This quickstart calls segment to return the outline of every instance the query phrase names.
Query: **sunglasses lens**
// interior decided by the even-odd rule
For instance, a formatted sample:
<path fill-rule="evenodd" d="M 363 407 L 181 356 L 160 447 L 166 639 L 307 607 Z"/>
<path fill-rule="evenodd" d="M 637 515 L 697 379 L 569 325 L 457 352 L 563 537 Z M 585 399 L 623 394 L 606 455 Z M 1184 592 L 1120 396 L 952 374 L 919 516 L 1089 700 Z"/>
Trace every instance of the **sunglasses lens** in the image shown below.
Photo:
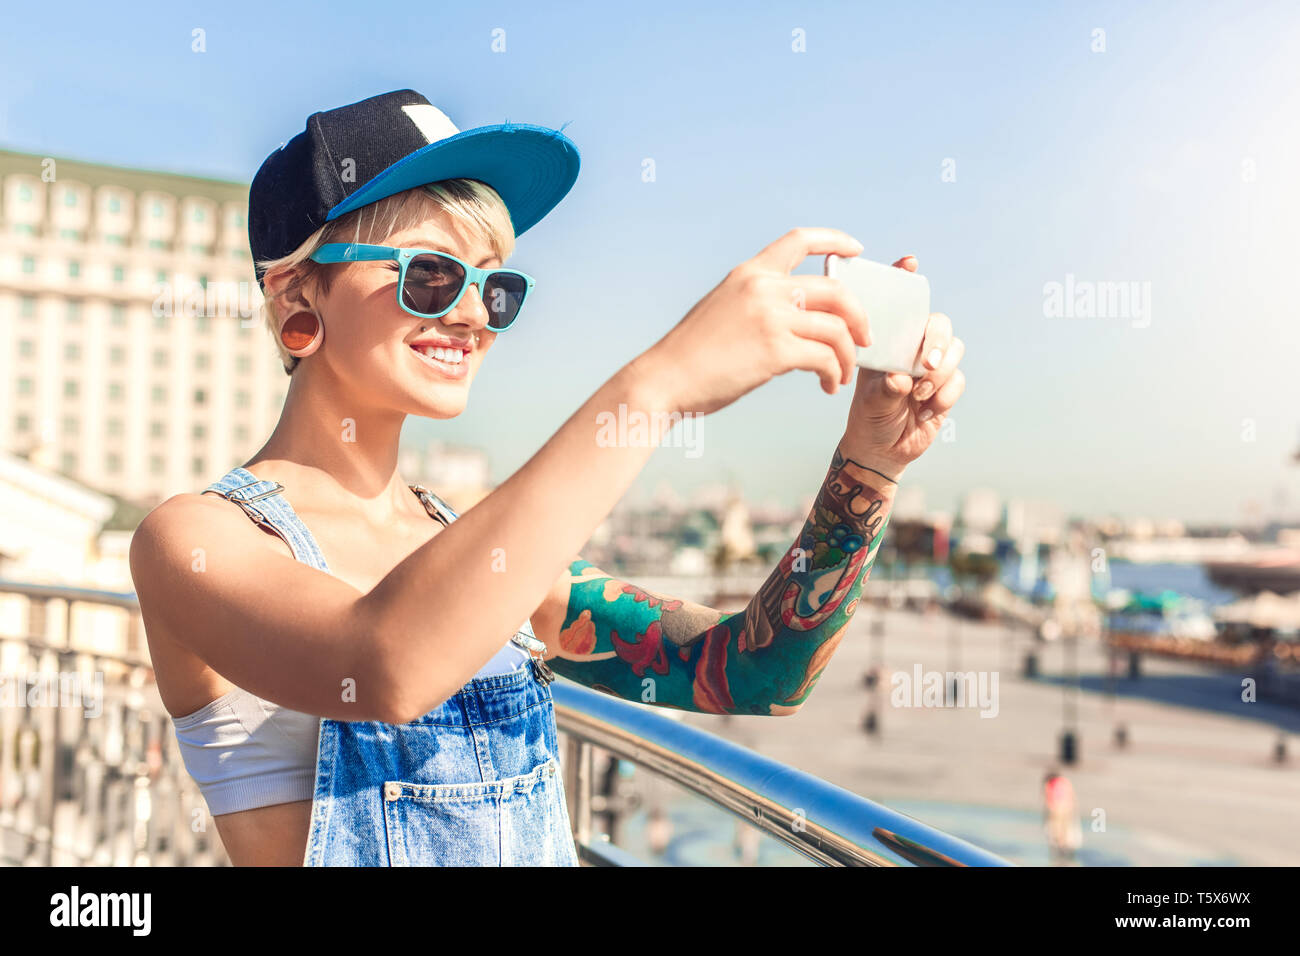
<path fill-rule="evenodd" d="M 435 316 L 447 310 L 460 291 L 465 280 L 464 270 L 454 261 L 442 257 L 424 254 L 416 256 L 410 261 L 401 293 L 404 304 L 413 311 L 424 315 Z"/>
<path fill-rule="evenodd" d="M 484 283 L 484 303 L 489 315 L 488 328 L 498 330 L 506 328 L 512 324 L 517 316 L 527 291 L 527 286 L 523 277 L 510 273 L 492 273 Z"/>

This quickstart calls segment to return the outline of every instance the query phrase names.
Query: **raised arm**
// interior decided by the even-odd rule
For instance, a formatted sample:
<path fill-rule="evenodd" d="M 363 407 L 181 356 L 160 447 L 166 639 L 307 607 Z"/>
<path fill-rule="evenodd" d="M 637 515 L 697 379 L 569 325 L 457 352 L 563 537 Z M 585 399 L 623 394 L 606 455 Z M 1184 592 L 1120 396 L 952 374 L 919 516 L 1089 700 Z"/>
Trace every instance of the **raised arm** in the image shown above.
<path fill-rule="evenodd" d="M 846 429 L 812 509 L 796 541 L 742 613 L 730 614 L 655 593 L 614 578 L 582 560 L 574 562 L 533 618 L 534 630 L 549 643 L 551 669 L 573 680 L 629 700 L 709 713 L 784 715 L 799 710 L 846 633 L 888 523 L 895 490 L 905 467 L 929 447 L 964 388 L 965 377 L 958 367 L 965 345 L 954 337 L 946 315 L 933 314 L 921 347 L 922 375 L 860 371 Z M 914 272 L 916 259 L 906 256 L 894 265 Z"/>
<path fill-rule="evenodd" d="M 782 715 L 796 712 L 806 699 L 849 626 L 887 524 L 895 483 L 837 450 L 825 480 L 798 537 L 744 611 L 730 614 L 655 593 L 612 577 L 584 560 L 574 561 L 563 584 L 568 604 L 558 629 L 552 615 L 534 615 L 534 630 L 552 636 L 555 655 L 547 661 L 559 675 L 629 700 L 701 712 L 737 714 Z"/>

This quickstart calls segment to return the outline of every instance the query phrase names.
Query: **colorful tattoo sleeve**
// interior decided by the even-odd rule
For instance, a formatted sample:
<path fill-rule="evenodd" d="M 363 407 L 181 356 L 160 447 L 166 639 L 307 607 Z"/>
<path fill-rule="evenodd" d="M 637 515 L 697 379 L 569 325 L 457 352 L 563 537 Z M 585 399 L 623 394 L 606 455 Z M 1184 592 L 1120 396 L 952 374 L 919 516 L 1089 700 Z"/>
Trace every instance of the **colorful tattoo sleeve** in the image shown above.
<path fill-rule="evenodd" d="M 707 713 L 779 715 L 795 711 L 808 697 L 848 627 L 886 528 L 892 495 L 889 481 L 842 455 L 837 448 L 827 477 L 797 540 L 743 611 L 730 614 L 661 595 L 614 578 L 582 559 L 571 564 L 569 600 L 559 639 L 560 651 L 547 662 L 560 675 L 624 699 Z"/>

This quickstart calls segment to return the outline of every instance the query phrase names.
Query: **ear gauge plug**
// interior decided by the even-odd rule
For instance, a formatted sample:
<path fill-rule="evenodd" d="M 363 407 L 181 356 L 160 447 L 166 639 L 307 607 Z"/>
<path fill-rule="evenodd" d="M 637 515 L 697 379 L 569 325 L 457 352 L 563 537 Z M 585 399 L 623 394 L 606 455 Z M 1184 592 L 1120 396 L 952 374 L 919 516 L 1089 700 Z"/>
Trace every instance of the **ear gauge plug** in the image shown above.
<path fill-rule="evenodd" d="M 291 315 L 285 322 L 280 331 L 280 340 L 291 355 L 301 358 L 311 354 L 318 349 L 323 338 L 323 326 L 318 316 L 308 310 Z"/>

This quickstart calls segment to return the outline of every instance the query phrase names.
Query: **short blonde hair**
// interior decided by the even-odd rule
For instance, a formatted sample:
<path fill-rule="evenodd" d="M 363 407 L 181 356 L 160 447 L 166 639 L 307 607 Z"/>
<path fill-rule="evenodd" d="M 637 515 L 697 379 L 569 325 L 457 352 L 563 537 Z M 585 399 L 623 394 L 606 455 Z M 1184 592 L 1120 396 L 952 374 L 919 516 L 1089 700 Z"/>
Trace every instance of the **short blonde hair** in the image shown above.
<path fill-rule="evenodd" d="M 327 295 L 337 266 L 317 264 L 309 258 L 320 246 L 332 242 L 381 243 L 394 233 L 425 221 L 433 210 L 443 210 L 486 240 L 494 254 L 504 263 L 513 251 L 516 237 L 507 207 L 491 186 L 473 179 L 451 179 L 410 189 L 359 208 L 323 226 L 291 253 L 278 259 L 258 261 L 255 266 L 266 278 L 272 271 L 293 270 L 294 276 L 280 292 L 285 295 L 311 282 L 319 293 Z M 286 316 L 278 316 L 269 290 L 261 308 L 261 316 L 279 353 L 286 374 L 291 376 L 300 359 L 289 354 L 280 339 L 279 329 Z"/>

